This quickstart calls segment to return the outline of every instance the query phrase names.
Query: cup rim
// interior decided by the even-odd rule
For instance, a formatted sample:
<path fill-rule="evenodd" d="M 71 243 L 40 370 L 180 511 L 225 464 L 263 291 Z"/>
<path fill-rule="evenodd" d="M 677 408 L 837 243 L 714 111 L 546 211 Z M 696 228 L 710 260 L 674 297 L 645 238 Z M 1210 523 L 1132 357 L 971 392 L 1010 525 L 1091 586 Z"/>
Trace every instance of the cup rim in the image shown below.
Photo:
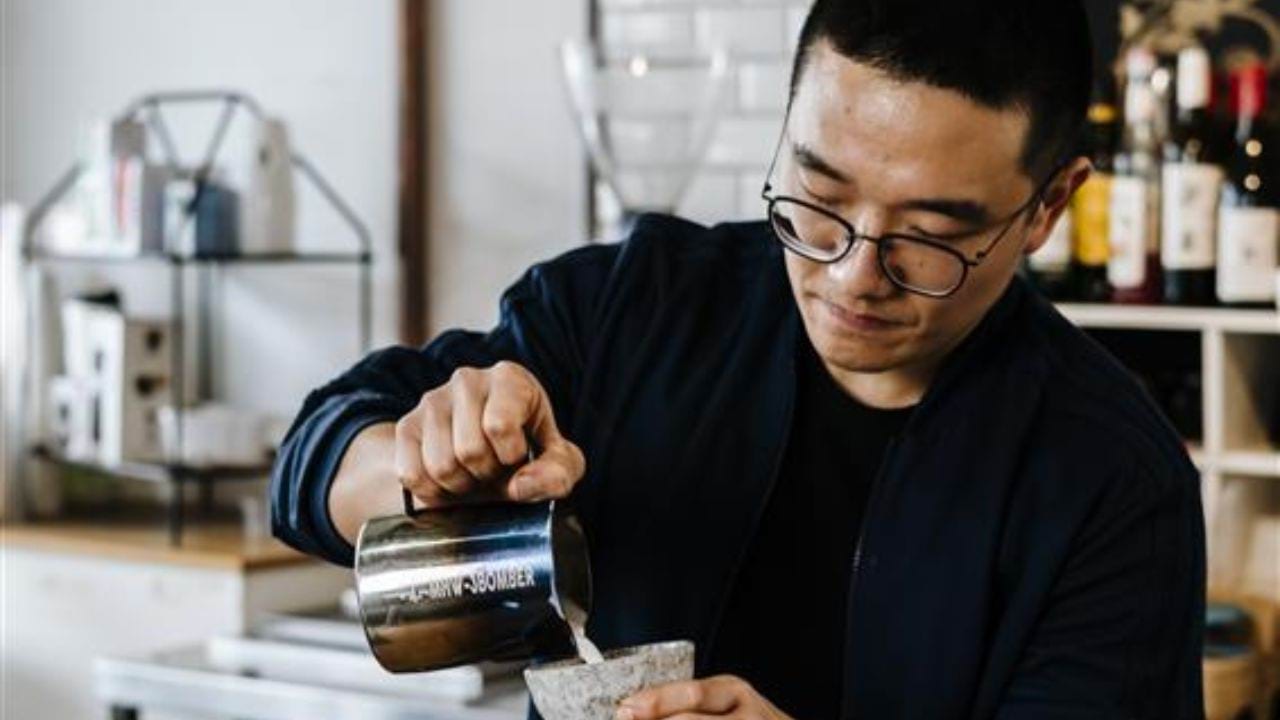
<path fill-rule="evenodd" d="M 615 649 L 602 652 L 605 662 L 595 665 L 607 665 L 615 661 L 620 661 L 641 656 L 686 652 L 692 657 L 696 645 L 691 640 L 678 640 L 662 641 Z M 527 667 L 524 671 L 525 676 L 548 674 L 593 666 L 575 656 L 535 666 Z"/>

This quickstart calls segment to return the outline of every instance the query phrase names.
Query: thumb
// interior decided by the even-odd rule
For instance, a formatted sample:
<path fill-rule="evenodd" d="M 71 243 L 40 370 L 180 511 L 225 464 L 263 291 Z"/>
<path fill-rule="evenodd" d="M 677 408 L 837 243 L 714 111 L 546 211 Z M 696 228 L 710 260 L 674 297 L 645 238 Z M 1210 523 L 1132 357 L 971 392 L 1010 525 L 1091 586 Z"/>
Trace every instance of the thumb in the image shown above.
<path fill-rule="evenodd" d="M 517 470 L 508 484 L 507 494 L 513 501 L 534 502 L 567 497 L 585 472 L 585 459 L 582 452 L 577 446 L 562 435 L 557 425 L 545 392 L 539 388 L 529 420 L 526 426 L 535 446 L 540 449 L 535 458 Z"/>

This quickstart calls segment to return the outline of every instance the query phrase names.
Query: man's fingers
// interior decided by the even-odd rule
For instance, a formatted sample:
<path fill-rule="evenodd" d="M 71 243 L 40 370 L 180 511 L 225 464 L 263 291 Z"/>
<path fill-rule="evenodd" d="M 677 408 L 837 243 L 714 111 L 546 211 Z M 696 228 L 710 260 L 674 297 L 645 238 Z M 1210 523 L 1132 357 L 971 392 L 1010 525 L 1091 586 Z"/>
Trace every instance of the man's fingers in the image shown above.
<path fill-rule="evenodd" d="M 421 452 L 421 432 L 411 413 L 400 419 L 396 424 L 395 443 L 395 464 L 398 477 L 404 480 L 418 479 L 425 476 L 425 470 L 422 465 Z"/>
<path fill-rule="evenodd" d="M 452 405 L 452 442 L 456 459 L 471 477 L 483 481 L 496 477 L 502 470 L 501 464 L 482 428 L 482 417 L 489 392 L 489 385 L 481 371 L 470 368 L 462 368 L 455 372 L 449 385 Z"/>
<path fill-rule="evenodd" d="M 396 465 L 402 484 L 431 507 L 500 499 L 530 502 L 568 496 L 585 471 L 583 452 L 560 434 L 546 393 L 531 372 L 512 362 L 501 362 L 489 369 L 459 368 L 447 383 L 423 395 L 418 407 L 397 425 Z M 505 476 L 508 468 L 519 468 L 508 482 L 488 482 Z M 537 447 L 538 458 L 528 461 L 531 445 Z"/>
<path fill-rule="evenodd" d="M 420 449 L 426 474 L 431 480 L 439 485 L 450 495 L 463 495 L 473 488 L 475 482 L 458 460 L 453 447 L 453 414 L 449 391 L 442 388 L 427 394 L 424 398 L 422 410 L 422 441 Z"/>
<path fill-rule="evenodd" d="M 670 683 L 645 690 L 626 699 L 619 705 L 618 717 L 633 720 L 659 720 L 686 713 L 724 714 L 736 709 L 746 689 L 745 682 L 733 676 L 719 676 L 707 679 Z"/>
<path fill-rule="evenodd" d="M 539 389 L 526 371 L 513 363 L 501 362 L 489 370 L 489 389 L 480 424 L 484 434 L 499 460 L 504 466 L 511 467 L 523 464 L 527 459 L 529 448 L 525 433 L 526 424 L 538 402 Z"/>
<path fill-rule="evenodd" d="M 447 498 L 442 489 L 428 477 L 423 465 L 421 448 L 422 444 L 420 425 L 417 415 L 411 413 L 396 423 L 395 462 L 397 474 L 403 487 L 430 508 L 443 504 Z"/>
<path fill-rule="evenodd" d="M 491 369 L 491 389 L 485 414 L 486 432 L 504 464 L 519 465 L 525 461 L 529 450 L 526 431 L 537 446 L 537 457 L 521 466 L 507 484 L 507 498 L 525 503 L 567 497 L 585 472 L 585 462 L 582 451 L 561 435 L 555 421 L 548 396 L 533 375 L 520 366 L 510 363 L 500 363 Z"/>

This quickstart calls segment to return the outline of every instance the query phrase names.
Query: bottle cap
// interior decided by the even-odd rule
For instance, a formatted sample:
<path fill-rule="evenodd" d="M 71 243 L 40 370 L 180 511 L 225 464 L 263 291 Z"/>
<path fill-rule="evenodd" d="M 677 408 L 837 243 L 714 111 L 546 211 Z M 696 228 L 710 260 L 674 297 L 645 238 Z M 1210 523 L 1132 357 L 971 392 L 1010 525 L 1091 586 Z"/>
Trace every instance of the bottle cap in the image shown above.
<path fill-rule="evenodd" d="M 1101 125 L 1114 123 L 1117 119 L 1118 113 L 1116 108 L 1113 104 L 1100 102 L 1090 105 L 1088 112 L 1088 121 L 1092 124 Z"/>

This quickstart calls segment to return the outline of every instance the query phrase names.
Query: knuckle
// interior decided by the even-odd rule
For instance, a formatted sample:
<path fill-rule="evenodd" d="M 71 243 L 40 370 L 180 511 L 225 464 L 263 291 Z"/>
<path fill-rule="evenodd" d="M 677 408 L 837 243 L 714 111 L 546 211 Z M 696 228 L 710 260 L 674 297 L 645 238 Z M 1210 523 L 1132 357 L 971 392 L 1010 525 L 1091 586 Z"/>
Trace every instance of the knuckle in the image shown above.
<path fill-rule="evenodd" d="M 477 377 L 479 373 L 475 368 L 463 366 L 455 369 L 451 375 L 450 380 L 450 384 L 468 384 L 474 381 Z"/>
<path fill-rule="evenodd" d="M 492 439 L 506 439 L 518 433 L 520 429 L 519 423 L 509 416 L 489 413 L 482 418 L 482 430 L 486 436 Z"/>
<path fill-rule="evenodd" d="M 552 488 L 558 497 L 567 497 L 571 492 L 573 488 L 573 483 L 568 476 L 561 475 L 552 479 Z"/>
<path fill-rule="evenodd" d="M 495 378 L 514 388 L 519 392 L 528 392 L 531 386 L 536 385 L 536 381 L 533 376 L 526 368 L 514 362 L 508 361 L 501 361 L 493 367 Z"/>
<path fill-rule="evenodd" d="M 459 466 L 456 457 L 444 456 L 446 457 L 429 457 L 424 459 L 424 467 L 427 473 L 433 478 L 437 480 L 449 480 L 458 474 L 459 470 Z"/>
<path fill-rule="evenodd" d="M 395 431 L 397 438 L 402 438 L 411 432 L 415 427 L 417 423 L 416 418 L 414 413 L 409 413 L 399 418 L 395 424 Z"/>
<path fill-rule="evenodd" d="M 566 442 L 570 458 L 570 464 L 575 473 L 580 474 L 585 470 L 586 462 L 585 456 L 583 452 L 576 444 Z"/>
<path fill-rule="evenodd" d="M 488 458 L 488 451 L 478 443 L 469 442 L 456 446 L 455 452 L 458 460 L 466 467 L 483 466 L 486 462 Z"/>
<path fill-rule="evenodd" d="M 523 368 L 514 362 L 507 360 L 500 360 L 492 366 L 491 371 L 496 375 L 510 375 L 514 373 L 519 373 Z"/>
<path fill-rule="evenodd" d="M 706 698 L 706 691 L 703 684 L 695 682 L 687 685 L 684 691 L 686 698 L 689 707 L 700 707 L 703 702 Z"/>
<path fill-rule="evenodd" d="M 438 412 L 448 405 L 450 400 L 446 386 L 441 386 L 424 393 L 420 405 L 422 411 L 428 413 L 434 413 Z"/>

